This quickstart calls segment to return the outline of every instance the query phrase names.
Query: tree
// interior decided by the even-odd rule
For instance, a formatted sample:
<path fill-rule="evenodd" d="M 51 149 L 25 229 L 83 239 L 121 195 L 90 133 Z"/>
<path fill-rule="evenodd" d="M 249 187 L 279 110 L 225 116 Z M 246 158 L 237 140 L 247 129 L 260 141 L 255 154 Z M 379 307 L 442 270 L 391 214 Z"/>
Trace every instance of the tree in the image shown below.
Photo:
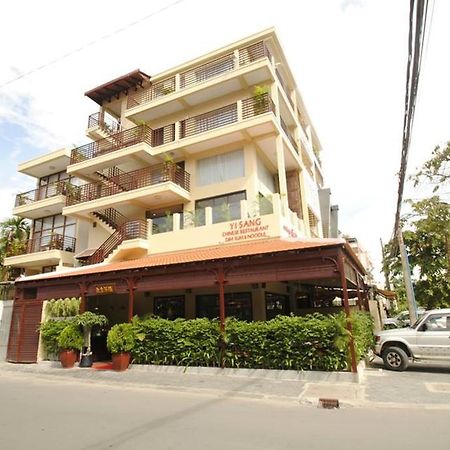
<path fill-rule="evenodd" d="M 28 221 L 22 218 L 13 216 L 4 220 L 5 221 L 0 222 L 0 277 L 2 281 L 9 279 L 12 275 L 12 271 L 3 265 L 4 259 L 5 257 L 19 254 L 25 250 L 30 231 L 30 226 Z"/>
<path fill-rule="evenodd" d="M 414 181 L 415 187 L 425 180 L 426 180 L 434 185 L 433 192 L 437 192 L 441 187 L 450 182 L 450 140 L 445 147 L 436 146 L 432 153 L 432 156 L 429 160 L 425 162 L 420 171 L 415 175 L 411 177 Z"/>
<path fill-rule="evenodd" d="M 441 201 L 437 195 L 427 199 L 411 203 L 412 212 L 402 219 L 403 236 L 412 272 L 415 293 L 418 304 L 428 309 L 443 307 L 450 307 L 450 205 Z M 400 258 L 396 244 L 391 242 L 386 254 L 391 255 L 386 257 L 384 263 L 388 266 L 390 274 L 390 280 L 401 296 L 402 290 L 402 275 Z M 392 247 L 397 248 L 396 252 L 392 253 Z"/>

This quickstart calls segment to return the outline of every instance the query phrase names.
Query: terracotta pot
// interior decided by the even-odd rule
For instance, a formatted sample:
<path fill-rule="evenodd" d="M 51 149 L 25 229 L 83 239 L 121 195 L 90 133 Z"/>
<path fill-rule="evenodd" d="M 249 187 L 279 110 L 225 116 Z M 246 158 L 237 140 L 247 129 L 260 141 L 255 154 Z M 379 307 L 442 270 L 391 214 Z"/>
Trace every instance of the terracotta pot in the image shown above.
<path fill-rule="evenodd" d="M 118 371 L 123 371 L 127 369 L 129 365 L 130 361 L 130 356 L 131 356 L 129 352 L 124 352 L 122 353 L 118 353 L 112 354 L 112 366 L 113 370 Z"/>
<path fill-rule="evenodd" d="M 74 350 L 61 350 L 60 353 L 60 360 L 63 368 L 73 368 L 78 357 L 78 352 Z"/>

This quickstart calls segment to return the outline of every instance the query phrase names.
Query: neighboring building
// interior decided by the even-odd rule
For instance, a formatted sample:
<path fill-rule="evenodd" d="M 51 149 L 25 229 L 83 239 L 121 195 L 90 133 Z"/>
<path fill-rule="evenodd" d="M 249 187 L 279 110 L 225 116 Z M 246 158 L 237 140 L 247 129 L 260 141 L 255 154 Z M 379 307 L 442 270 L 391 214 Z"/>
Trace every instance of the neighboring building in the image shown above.
<path fill-rule="evenodd" d="M 371 285 L 375 285 L 375 281 L 373 277 L 373 271 L 374 267 L 373 263 L 369 254 L 360 243 L 357 238 L 353 237 L 346 237 L 346 240 L 365 269 L 366 273 L 367 273 L 366 278 L 366 283 Z"/>
<path fill-rule="evenodd" d="M 270 29 L 151 77 L 138 69 L 85 93 L 99 106 L 99 111 L 89 117 L 87 135 L 95 141 L 77 148 L 59 150 L 20 164 L 19 171 L 37 179 L 37 189 L 17 196 L 14 214 L 32 219 L 32 234 L 25 254 L 7 257 L 4 264 L 23 269 L 26 277 L 18 282 L 17 299 L 37 301 L 64 295 L 82 295 L 83 307 L 106 312 L 112 323 L 126 320 L 134 314 L 155 313 L 165 317 L 217 317 L 219 297 L 216 286 L 228 282 L 225 289 L 226 313 L 244 319 L 264 320 L 280 313 L 301 312 L 319 304 L 314 288 L 319 279 L 327 277 L 327 299 L 333 286 L 341 287 L 344 265 L 330 267 L 329 255 L 344 255 L 355 286 L 361 287 L 363 269 L 343 239 L 313 239 L 333 237 L 331 230 L 337 227 L 336 207 L 329 207 L 329 194 L 318 198 L 324 184 L 319 154 L 321 146 L 274 30 Z M 294 254 L 311 256 L 316 258 L 286 263 Z M 159 281 L 145 279 L 152 267 L 157 268 Z M 232 271 L 239 265 L 239 275 L 232 281 Z M 320 211 L 328 211 L 325 225 Z M 247 267 L 243 261 L 258 257 Z M 161 279 L 171 273 L 171 281 Z M 224 261 L 232 265 L 224 269 Z"/>

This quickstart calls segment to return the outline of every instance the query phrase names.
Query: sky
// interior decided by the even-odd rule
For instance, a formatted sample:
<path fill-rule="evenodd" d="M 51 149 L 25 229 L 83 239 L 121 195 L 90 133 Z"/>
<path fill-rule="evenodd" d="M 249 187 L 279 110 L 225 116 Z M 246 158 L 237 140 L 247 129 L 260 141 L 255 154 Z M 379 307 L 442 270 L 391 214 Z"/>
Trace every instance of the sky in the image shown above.
<path fill-rule="evenodd" d="M 10 217 L 16 193 L 35 189 L 35 180 L 17 172 L 17 164 L 56 149 L 90 142 L 85 135 L 88 116 L 98 110 L 97 105 L 83 95 L 86 91 L 138 68 L 152 75 L 267 28 L 275 27 L 298 86 L 323 148 L 321 156 L 326 185 L 331 188 L 333 204 L 339 204 L 339 228 L 345 234 L 355 236 L 369 253 L 376 266 L 375 277 L 380 280 L 380 238 L 388 242 L 393 230 L 400 161 L 406 72 L 409 2 L 397 0 L 231 0 L 224 1 L 201 0 L 134 0 L 131 8 L 121 0 L 64 2 L 24 0 L 2 4 L 2 24 L 0 34 L 0 218 Z M 429 158 L 434 147 L 450 140 L 449 112 L 450 94 L 449 81 L 450 1 L 435 0 L 425 56 L 423 61 L 408 168 L 409 175 Z M 420 198 L 425 194 L 407 183 L 405 198 Z M 30 71 L 29 75 L 10 81 Z"/>

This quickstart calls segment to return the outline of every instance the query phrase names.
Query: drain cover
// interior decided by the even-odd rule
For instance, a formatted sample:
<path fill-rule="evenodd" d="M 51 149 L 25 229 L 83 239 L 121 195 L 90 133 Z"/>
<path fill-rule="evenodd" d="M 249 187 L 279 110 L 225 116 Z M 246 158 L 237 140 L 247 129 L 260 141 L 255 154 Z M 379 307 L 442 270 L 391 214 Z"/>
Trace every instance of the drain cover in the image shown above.
<path fill-rule="evenodd" d="M 339 404 L 339 400 L 337 399 L 333 399 L 319 398 L 319 402 L 318 407 L 326 409 L 336 409 L 340 407 Z"/>

